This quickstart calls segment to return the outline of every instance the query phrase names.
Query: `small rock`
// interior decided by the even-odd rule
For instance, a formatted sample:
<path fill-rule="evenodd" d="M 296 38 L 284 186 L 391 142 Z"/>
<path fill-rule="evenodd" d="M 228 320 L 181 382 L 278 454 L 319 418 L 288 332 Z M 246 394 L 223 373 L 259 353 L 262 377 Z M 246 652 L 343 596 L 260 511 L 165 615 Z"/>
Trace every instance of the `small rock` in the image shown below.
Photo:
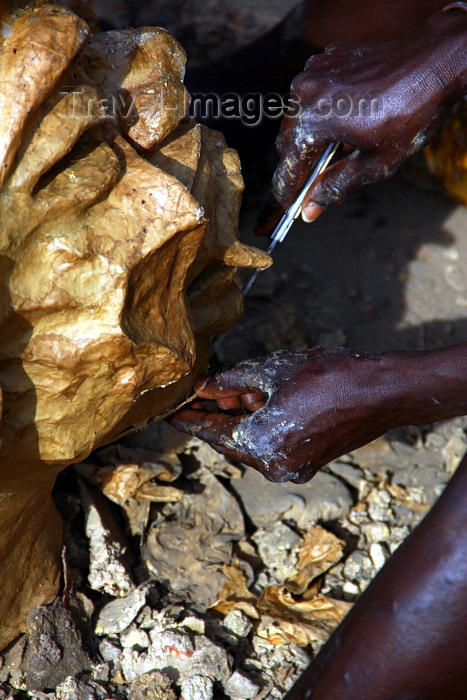
<path fill-rule="evenodd" d="M 151 643 L 146 653 L 138 653 L 135 649 L 124 648 L 122 659 L 122 670 L 126 679 L 130 681 L 156 668 L 163 668 L 171 680 L 177 680 L 180 674 L 188 671 L 191 667 L 194 654 L 194 646 L 189 636 L 176 630 L 169 629 L 162 631 L 150 630 Z"/>
<path fill-rule="evenodd" d="M 366 539 L 369 544 L 374 543 L 386 542 L 390 535 L 390 531 L 388 526 L 383 522 L 372 522 L 370 523 L 362 524 L 361 529 Z"/>
<path fill-rule="evenodd" d="M 104 700 L 107 696 L 107 692 L 99 685 L 91 681 L 86 682 L 69 676 L 55 689 L 55 693 L 57 700 Z"/>
<path fill-rule="evenodd" d="M 98 489 L 87 484 L 83 478 L 78 479 L 86 521 L 86 534 L 89 539 L 90 555 L 90 565 L 88 578 L 90 587 L 98 591 L 104 591 L 113 596 L 121 596 L 126 595 L 134 588 L 129 572 L 128 549 L 121 532 L 117 526 L 113 517 L 110 502 L 100 493 Z"/>
<path fill-rule="evenodd" d="M 299 535 L 281 521 L 274 524 L 270 529 L 258 529 L 252 537 L 257 546 L 259 554 L 266 566 L 276 577 L 279 582 L 282 582 L 294 574 L 298 555 L 298 550 L 302 541 Z"/>
<path fill-rule="evenodd" d="M 159 671 L 151 671 L 144 674 L 132 681 L 129 687 L 129 698 L 132 700 L 176 700 L 176 694 L 172 688 L 172 684 L 169 678 Z"/>
<path fill-rule="evenodd" d="M 246 616 L 239 610 L 233 610 L 225 617 L 222 623 L 225 629 L 239 637 L 246 637 L 252 629 L 252 624 Z"/>
<path fill-rule="evenodd" d="M 437 433 L 437 432 L 432 431 L 427 434 L 425 438 L 424 443 L 425 448 L 429 449 L 431 448 L 440 449 L 446 444 L 446 440 L 444 436 Z"/>
<path fill-rule="evenodd" d="M 101 609 L 99 613 L 95 628 L 96 635 L 117 634 L 128 628 L 145 604 L 147 591 L 143 588 L 134 590 L 131 594 L 123 598 L 119 598 L 110 602 Z"/>
<path fill-rule="evenodd" d="M 311 481 L 305 484 L 294 484 L 290 482 L 278 483 L 272 483 L 268 481 L 258 472 L 252 469 L 247 469 L 242 479 L 231 482 L 231 486 L 238 494 L 252 522 L 259 528 L 268 528 L 281 519 L 286 519 L 295 522 L 298 528 L 305 531 L 318 522 L 331 520 L 347 515 L 353 503 L 351 493 L 341 481 L 330 474 L 318 472 Z"/>
<path fill-rule="evenodd" d="M 184 634 L 178 629 L 167 629 L 161 632 L 154 630 L 150 631 L 151 645 L 146 653 L 138 653 L 135 649 L 124 648 L 122 658 L 122 670 L 127 681 L 132 681 L 138 677 L 156 668 L 163 669 L 167 676 L 173 680 L 179 682 L 194 675 L 207 676 L 222 683 L 230 677 L 230 659 L 225 649 L 215 644 L 203 635 L 195 635 L 193 642 L 188 634 Z"/>
<path fill-rule="evenodd" d="M 107 639 L 103 639 L 99 645 L 99 650 L 101 655 L 104 660 L 110 664 L 112 670 L 116 671 L 121 668 L 122 650 L 120 647 L 112 643 Z"/>
<path fill-rule="evenodd" d="M 370 547 L 370 556 L 374 566 L 377 571 L 385 564 L 386 558 L 383 547 L 379 544 L 373 543 Z"/>
<path fill-rule="evenodd" d="M 229 697 L 237 699 L 246 700 L 253 698 L 257 695 L 260 689 L 252 680 L 238 671 L 235 671 L 224 686 L 224 691 Z"/>
<path fill-rule="evenodd" d="M 148 648 L 150 643 L 149 638 L 147 634 L 144 630 L 138 628 L 134 628 L 124 632 L 120 636 L 120 642 L 123 648 L 129 648 L 138 647 L 142 649 Z"/>
<path fill-rule="evenodd" d="M 360 550 L 356 550 L 346 560 L 343 571 L 345 578 L 351 581 L 358 581 L 363 578 L 371 578 L 374 574 L 374 568 L 370 558 Z"/>
<path fill-rule="evenodd" d="M 362 483 L 365 479 L 363 472 L 359 469 L 349 464 L 339 461 L 329 463 L 328 469 L 333 474 L 347 482 L 352 487 L 359 491 Z"/>
<path fill-rule="evenodd" d="M 27 631 L 29 635 L 29 641 L 27 655 L 27 687 L 36 690 L 44 690 L 48 688 L 54 688 L 64 681 L 67 677 L 77 675 L 92 668 L 92 662 L 83 647 L 83 641 L 70 611 L 66 609 L 59 598 L 51 605 L 43 605 L 32 611 L 27 620 Z"/>
<path fill-rule="evenodd" d="M 94 663 L 92 669 L 92 676 L 93 680 L 98 681 L 107 682 L 110 677 L 110 668 L 108 663 Z"/>
<path fill-rule="evenodd" d="M 9 680 L 11 685 L 16 688 L 21 687 L 24 683 L 25 679 L 24 662 L 24 658 L 27 638 L 23 634 L 19 639 L 12 644 L 4 654 L 3 663 L 0 675 L 0 681 L 3 682 Z"/>
<path fill-rule="evenodd" d="M 224 683 L 230 675 L 230 658 L 225 649 L 215 644 L 205 636 L 199 635 L 195 637 L 195 653 L 193 659 L 192 669 L 198 669 L 197 672 L 201 675 L 207 675 L 215 680 Z"/>
<path fill-rule="evenodd" d="M 367 497 L 368 505 L 368 516 L 374 521 L 388 520 L 391 516 L 391 512 L 390 508 L 391 500 L 390 494 L 386 491 L 381 489 L 373 489 Z"/>
<path fill-rule="evenodd" d="M 347 580 L 344 584 L 343 588 L 343 592 L 348 595 L 353 597 L 354 596 L 359 594 L 360 590 L 358 586 L 352 582 Z"/>
<path fill-rule="evenodd" d="M 441 452 L 447 472 L 450 474 L 454 473 L 461 459 L 467 450 L 467 439 L 464 430 L 458 427 L 445 445 Z"/>
<path fill-rule="evenodd" d="M 205 621 L 201 619 L 197 618 L 193 616 L 188 616 L 183 619 L 182 626 L 193 631 L 198 634 L 204 634 L 205 630 Z"/>
<path fill-rule="evenodd" d="M 182 682 L 181 687 L 181 700 L 212 700 L 213 696 L 213 682 L 211 678 L 205 676 L 195 675 L 189 677 Z"/>

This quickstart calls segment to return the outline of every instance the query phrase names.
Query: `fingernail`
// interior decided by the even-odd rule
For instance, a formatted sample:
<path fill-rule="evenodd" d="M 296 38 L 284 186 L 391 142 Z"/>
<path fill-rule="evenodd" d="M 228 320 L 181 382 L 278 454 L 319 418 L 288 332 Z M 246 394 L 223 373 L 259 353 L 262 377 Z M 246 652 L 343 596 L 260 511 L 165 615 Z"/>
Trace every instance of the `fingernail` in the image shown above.
<path fill-rule="evenodd" d="M 310 223 L 316 220 L 324 210 L 324 208 L 318 205 L 312 204 L 311 205 L 307 205 L 307 207 L 302 209 L 301 215 L 302 219 L 305 223 Z"/>
<path fill-rule="evenodd" d="M 302 220 L 306 223 L 310 223 L 315 220 L 316 217 L 312 217 L 310 218 L 307 214 L 306 210 L 303 209 L 301 214 L 302 218 Z"/>
<path fill-rule="evenodd" d="M 204 390 L 209 381 L 209 377 L 205 377 L 205 378 L 197 380 L 195 383 L 195 387 L 194 387 L 196 392 Z"/>

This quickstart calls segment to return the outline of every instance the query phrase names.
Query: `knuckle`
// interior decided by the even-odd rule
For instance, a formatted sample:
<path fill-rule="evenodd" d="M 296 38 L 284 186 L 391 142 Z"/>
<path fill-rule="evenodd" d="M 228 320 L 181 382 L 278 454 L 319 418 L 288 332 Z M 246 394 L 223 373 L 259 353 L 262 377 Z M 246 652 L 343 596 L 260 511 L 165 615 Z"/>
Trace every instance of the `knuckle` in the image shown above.
<path fill-rule="evenodd" d="M 326 203 L 335 203 L 339 201 L 343 198 L 345 190 L 345 179 L 341 177 L 337 178 L 327 178 L 322 181 L 321 186 L 321 193 L 323 198 L 325 199 Z"/>
<path fill-rule="evenodd" d="M 291 91 L 299 96 L 306 93 L 310 87 L 310 77 L 305 70 L 295 76 L 291 84 Z"/>

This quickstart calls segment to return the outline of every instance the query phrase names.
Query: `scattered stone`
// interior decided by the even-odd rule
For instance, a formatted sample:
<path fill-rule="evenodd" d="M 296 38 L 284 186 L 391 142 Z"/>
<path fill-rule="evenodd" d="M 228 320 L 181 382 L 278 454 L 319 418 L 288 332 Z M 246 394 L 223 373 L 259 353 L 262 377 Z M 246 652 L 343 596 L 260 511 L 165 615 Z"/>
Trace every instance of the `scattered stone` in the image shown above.
<path fill-rule="evenodd" d="M 176 700 L 177 697 L 172 687 L 172 683 L 168 677 L 159 671 L 151 671 L 140 676 L 132 681 L 129 687 L 129 698 L 132 700 Z"/>
<path fill-rule="evenodd" d="M 10 685 L 16 688 L 21 688 L 25 681 L 25 666 L 24 661 L 27 638 L 25 635 L 21 635 L 8 649 L 4 655 L 2 668 L 0 672 L 0 682 L 9 681 Z"/>
<path fill-rule="evenodd" d="M 147 588 L 140 588 L 135 590 L 127 596 L 123 598 L 119 598 L 110 602 L 99 611 L 98 618 L 95 627 L 95 633 L 100 636 L 107 634 L 118 634 L 129 627 L 145 604 L 146 600 Z"/>
<path fill-rule="evenodd" d="M 358 586 L 352 582 L 351 581 L 347 581 L 344 583 L 343 590 L 346 595 L 353 597 L 359 594 L 360 590 Z"/>
<path fill-rule="evenodd" d="M 92 668 L 92 663 L 88 654 L 83 647 L 83 641 L 70 610 L 65 607 L 60 598 L 52 604 L 41 606 L 32 611 L 27 620 L 28 646 L 26 657 L 26 683 L 28 688 L 35 690 L 53 689 L 70 676 L 74 676 Z"/>
<path fill-rule="evenodd" d="M 205 624 L 204 620 L 197 618 L 193 616 L 188 616 L 183 619 L 183 624 L 182 622 L 183 627 L 189 629 L 198 634 L 205 634 Z"/>
<path fill-rule="evenodd" d="M 381 544 L 374 543 L 370 545 L 370 556 L 374 566 L 377 572 L 385 564 L 386 560 L 386 556 L 383 548 Z"/>
<path fill-rule="evenodd" d="M 101 494 L 97 488 L 92 487 L 80 478 L 79 482 L 86 522 L 86 534 L 89 539 L 90 555 L 89 586 L 95 590 L 104 591 L 113 596 L 125 596 L 134 588 L 129 572 L 128 549 L 121 532 L 114 520 L 111 509 L 111 503 Z"/>
<path fill-rule="evenodd" d="M 360 579 L 367 579 L 373 576 L 375 572 L 371 559 L 363 552 L 359 550 L 356 550 L 348 557 L 344 565 L 343 572 L 346 579 L 357 583 Z"/>
<path fill-rule="evenodd" d="M 121 669 L 122 653 L 123 653 L 121 648 L 115 644 L 111 643 L 108 639 L 103 639 L 99 645 L 99 650 L 102 657 L 106 662 L 108 662 L 112 671 L 117 671 Z"/>
<path fill-rule="evenodd" d="M 368 510 L 368 514 L 372 521 L 377 521 L 390 519 L 392 515 L 390 510 L 391 498 L 390 494 L 386 491 L 381 489 L 374 489 L 367 495 Z"/>
<path fill-rule="evenodd" d="M 351 493 L 341 481 L 330 474 L 318 472 L 311 481 L 305 484 L 294 484 L 290 482 L 278 483 L 270 483 L 257 470 L 247 469 L 242 479 L 232 482 L 232 487 L 238 494 L 242 501 L 246 511 L 255 525 L 260 528 L 266 528 L 270 527 L 279 520 L 284 519 L 294 522 L 300 530 L 306 531 L 319 521 L 329 521 L 345 516 L 349 511 L 353 503 Z"/>
<path fill-rule="evenodd" d="M 108 663 L 94 663 L 92 666 L 92 680 L 106 682 L 110 679 L 110 667 Z"/>
<path fill-rule="evenodd" d="M 224 690 L 227 695 L 232 698 L 244 700 L 248 700 L 255 697 L 258 693 L 260 689 L 252 680 L 238 671 L 235 671 L 224 686 Z"/>
<path fill-rule="evenodd" d="M 178 682 L 180 678 L 187 678 L 193 675 L 207 676 L 221 682 L 225 682 L 230 675 L 229 657 L 225 649 L 215 644 L 203 635 L 195 635 L 193 642 L 188 634 L 184 633 L 177 629 L 167 629 L 161 632 L 154 630 L 150 631 L 151 644 L 147 652 L 139 653 L 133 649 L 124 648 L 122 658 L 122 670 L 127 681 L 131 681 L 155 668 L 162 668 L 169 678 Z"/>
<path fill-rule="evenodd" d="M 83 681 L 69 676 L 56 688 L 55 693 L 57 700 L 103 700 L 107 697 L 107 693 L 105 689 L 93 681 Z"/>
<path fill-rule="evenodd" d="M 193 675 L 184 680 L 181 685 L 181 696 L 182 700 L 213 700 L 213 682 L 211 678 L 205 676 Z"/>
<path fill-rule="evenodd" d="M 345 481 L 352 487 L 359 491 L 365 479 L 364 473 L 359 469 L 349 464 L 339 461 L 331 462 L 326 469 L 336 476 Z"/>
<path fill-rule="evenodd" d="M 120 635 L 120 642 L 123 648 L 131 648 L 138 647 L 141 649 L 148 648 L 150 641 L 147 633 L 142 629 L 135 627 L 129 630 L 128 630 Z"/>
<path fill-rule="evenodd" d="M 296 565 L 298 557 L 298 552 L 302 539 L 298 534 L 284 523 L 280 521 L 274 524 L 270 529 L 258 529 L 252 537 L 257 546 L 259 554 L 268 569 L 268 573 L 272 573 L 278 583 L 282 583 L 296 572 Z"/>
<path fill-rule="evenodd" d="M 385 542 L 390 536 L 390 530 L 386 523 L 382 522 L 371 522 L 362 524 L 361 529 L 366 539 L 369 544 Z"/>
<path fill-rule="evenodd" d="M 224 628 L 238 637 L 246 637 L 252 629 L 252 624 L 243 612 L 239 610 L 234 610 L 227 614 L 223 621 Z"/>
<path fill-rule="evenodd" d="M 462 428 L 457 427 L 441 451 L 441 452 L 445 465 L 445 467 L 449 474 L 453 474 L 462 458 L 467 450 L 467 438 L 465 432 Z"/>

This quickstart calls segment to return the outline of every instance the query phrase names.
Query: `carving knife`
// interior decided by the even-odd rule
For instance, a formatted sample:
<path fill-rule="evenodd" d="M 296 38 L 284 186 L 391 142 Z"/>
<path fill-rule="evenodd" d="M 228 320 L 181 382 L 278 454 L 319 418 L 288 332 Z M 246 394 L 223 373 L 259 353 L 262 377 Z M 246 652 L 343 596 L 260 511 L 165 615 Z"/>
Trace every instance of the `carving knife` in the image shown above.
<path fill-rule="evenodd" d="M 335 153 L 339 145 L 338 143 L 330 143 L 316 162 L 306 182 L 300 190 L 296 198 L 287 209 L 278 223 L 271 236 L 271 241 L 266 253 L 271 254 L 278 242 L 283 242 L 294 221 L 300 214 L 304 198 L 308 190 L 328 165 Z M 252 274 L 242 290 L 243 295 L 247 294 L 261 270 L 257 267 Z"/>

